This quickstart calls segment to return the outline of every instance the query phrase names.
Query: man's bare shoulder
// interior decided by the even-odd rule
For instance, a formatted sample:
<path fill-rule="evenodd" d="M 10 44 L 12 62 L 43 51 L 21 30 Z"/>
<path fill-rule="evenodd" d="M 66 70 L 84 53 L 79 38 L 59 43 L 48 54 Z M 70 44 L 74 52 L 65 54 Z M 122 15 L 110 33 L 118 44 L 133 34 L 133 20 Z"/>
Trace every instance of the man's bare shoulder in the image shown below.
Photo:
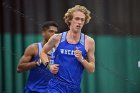
<path fill-rule="evenodd" d="M 86 41 L 90 44 L 95 44 L 94 39 L 87 35 L 85 35 L 85 37 Z"/>
<path fill-rule="evenodd" d="M 38 51 L 38 47 L 37 43 L 34 43 L 30 45 L 26 48 L 25 53 L 26 54 L 32 55 L 30 54 L 35 55 L 36 55 Z"/>
<path fill-rule="evenodd" d="M 33 43 L 27 47 L 31 48 L 29 49 L 38 49 L 38 44 L 37 43 Z"/>

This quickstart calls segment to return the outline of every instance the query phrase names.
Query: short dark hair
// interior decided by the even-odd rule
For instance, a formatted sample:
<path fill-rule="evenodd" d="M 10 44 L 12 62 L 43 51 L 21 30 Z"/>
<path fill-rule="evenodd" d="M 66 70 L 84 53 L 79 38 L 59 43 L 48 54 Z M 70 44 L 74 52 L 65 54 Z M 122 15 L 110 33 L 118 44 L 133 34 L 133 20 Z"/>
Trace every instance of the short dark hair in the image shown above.
<path fill-rule="evenodd" d="M 49 29 L 50 26 L 53 26 L 58 28 L 58 24 L 54 21 L 49 21 L 45 22 L 42 26 L 42 31 L 44 31 L 48 29 Z"/>

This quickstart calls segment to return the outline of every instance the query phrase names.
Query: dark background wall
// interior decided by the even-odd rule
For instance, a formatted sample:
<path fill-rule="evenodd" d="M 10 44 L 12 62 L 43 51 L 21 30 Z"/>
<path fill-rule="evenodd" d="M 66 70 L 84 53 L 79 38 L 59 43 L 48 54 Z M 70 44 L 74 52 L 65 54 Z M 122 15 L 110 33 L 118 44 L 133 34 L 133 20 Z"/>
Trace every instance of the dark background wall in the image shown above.
<path fill-rule="evenodd" d="M 42 39 L 40 33 L 40 29 L 42 24 L 46 21 L 50 20 L 54 20 L 58 22 L 59 26 L 59 32 L 64 32 L 62 31 L 68 30 L 67 26 L 64 22 L 63 17 L 68 8 L 70 8 L 77 4 L 83 5 L 87 7 L 92 13 L 92 19 L 89 24 L 85 25 L 82 32 L 94 38 L 96 45 L 95 53 L 96 61 L 96 69 L 94 73 L 90 74 L 85 71 L 83 75 L 83 78 L 81 86 L 83 93 L 140 93 L 140 68 L 138 68 L 138 62 L 140 59 L 140 28 L 139 24 L 140 18 L 140 10 L 139 0 L 0 0 L 0 14 L 1 12 L 0 21 L 0 93 L 20 93 L 24 88 L 26 81 L 27 73 L 19 74 L 16 71 L 16 67 L 20 58 L 24 51 L 27 46 L 32 43 L 41 41 Z"/>

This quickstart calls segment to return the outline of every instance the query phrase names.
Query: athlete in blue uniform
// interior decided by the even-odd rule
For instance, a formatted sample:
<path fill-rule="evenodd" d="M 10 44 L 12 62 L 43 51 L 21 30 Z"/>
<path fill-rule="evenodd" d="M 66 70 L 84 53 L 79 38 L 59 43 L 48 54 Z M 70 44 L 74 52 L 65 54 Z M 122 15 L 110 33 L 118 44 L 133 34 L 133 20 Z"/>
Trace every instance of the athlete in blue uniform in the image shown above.
<path fill-rule="evenodd" d="M 41 59 L 44 64 L 44 65 L 48 65 L 48 58 L 45 53 L 52 49 L 54 47 L 56 48 L 55 55 L 54 63 L 58 65 L 56 69 L 59 70 L 55 75 L 49 82 L 48 86 L 47 93 L 81 93 L 80 85 L 84 68 L 88 70 L 89 72 L 93 72 L 95 68 L 95 62 L 94 53 L 95 47 L 94 40 L 88 36 L 81 33 L 82 28 L 84 25 L 84 24 L 88 23 L 91 18 L 90 15 L 90 11 L 85 8 L 84 6 L 76 5 L 76 6 L 68 10 L 64 17 L 66 23 L 69 27 L 69 31 L 68 31 L 58 34 L 53 35 L 49 40 L 44 46 L 41 51 L 40 55 Z M 49 65 L 50 70 L 52 73 L 52 65 Z"/>
<path fill-rule="evenodd" d="M 40 51 L 45 43 L 49 40 L 48 39 L 58 31 L 58 26 L 56 22 L 52 21 L 50 21 L 46 22 L 42 27 L 42 30 L 43 42 L 36 43 L 32 44 L 26 48 L 26 49 L 23 56 L 22 56 L 18 65 L 17 70 L 19 72 L 23 72 L 29 70 L 30 70 L 29 76 L 26 83 L 26 86 L 23 93 L 45 93 L 47 88 L 48 82 L 52 76 L 53 74 L 47 69 L 46 68 L 43 64 L 39 63 L 42 62 L 38 59 L 40 59 L 39 55 Z M 54 49 L 52 51 L 48 52 L 48 56 L 49 56 L 53 55 Z M 53 63 L 53 58 L 50 58 L 50 62 Z"/>

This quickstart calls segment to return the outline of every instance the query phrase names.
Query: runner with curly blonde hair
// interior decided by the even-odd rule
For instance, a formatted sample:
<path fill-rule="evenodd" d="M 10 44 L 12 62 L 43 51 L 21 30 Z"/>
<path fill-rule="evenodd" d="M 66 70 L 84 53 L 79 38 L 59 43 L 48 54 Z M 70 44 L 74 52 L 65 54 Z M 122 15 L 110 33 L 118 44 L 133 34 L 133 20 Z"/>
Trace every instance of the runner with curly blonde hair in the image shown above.
<path fill-rule="evenodd" d="M 95 60 L 94 56 L 95 44 L 93 39 L 86 35 L 81 32 L 84 25 L 89 22 L 91 18 L 90 15 L 90 11 L 85 8 L 84 6 L 77 5 L 67 10 L 65 15 L 64 17 L 65 21 L 69 28 L 69 30 L 59 34 L 55 34 L 45 45 L 42 50 L 40 54 L 41 59 L 46 67 L 48 63 L 48 59 L 45 53 L 46 53 L 50 50 L 55 47 L 56 48 L 55 55 L 54 63 L 57 64 L 57 67 L 55 67 L 55 70 L 52 70 L 54 67 L 50 65 L 49 68 L 51 72 L 55 74 L 55 77 L 54 77 L 50 80 L 48 85 L 48 89 L 47 93 L 81 93 L 80 84 L 81 84 L 82 74 L 84 69 L 91 73 L 94 72 L 95 68 Z"/>

